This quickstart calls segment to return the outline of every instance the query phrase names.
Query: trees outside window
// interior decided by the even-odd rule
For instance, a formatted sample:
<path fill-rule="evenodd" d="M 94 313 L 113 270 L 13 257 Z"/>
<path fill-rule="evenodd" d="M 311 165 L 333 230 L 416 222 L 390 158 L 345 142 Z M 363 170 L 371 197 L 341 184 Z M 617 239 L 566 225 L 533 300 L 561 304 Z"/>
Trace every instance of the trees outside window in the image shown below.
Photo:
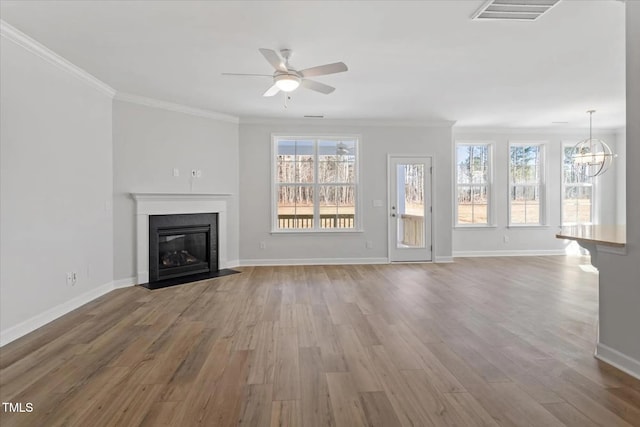
<path fill-rule="evenodd" d="M 492 175 L 491 168 L 492 145 L 488 143 L 457 143 L 456 148 L 456 225 L 464 226 L 471 225 L 491 225 L 491 180 Z"/>
<path fill-rule="evenodd" d="M 574 150 L 573 145 L 565 145 L 563 148 L 563 168 L 562 172 L 563 176 L 562 187 L 562 225 L 589 224 L 593 224 L 593 218 L 594 178 L 586 176 L 578 171 L 576 169 L 571 157 Z"/>
<path fill-rule="evenodd" d="M 544 173 L 544 143 L 512 143 L 509 148 L 510 152 L 509 161 L 509 225 L 543 225 L 545 220 L 543 213 L 544 209 L 545 186 Z"/>
<path fill-rule="evenodd" d="M 341 230 L 346 231 L 358 229 L 359 224 L 358 199 L 358 138 L 352 137 L 323 138 L 307 137 L 274 137 L 274 219 L 273 230 L 278 231 L 324 231 Z"/>

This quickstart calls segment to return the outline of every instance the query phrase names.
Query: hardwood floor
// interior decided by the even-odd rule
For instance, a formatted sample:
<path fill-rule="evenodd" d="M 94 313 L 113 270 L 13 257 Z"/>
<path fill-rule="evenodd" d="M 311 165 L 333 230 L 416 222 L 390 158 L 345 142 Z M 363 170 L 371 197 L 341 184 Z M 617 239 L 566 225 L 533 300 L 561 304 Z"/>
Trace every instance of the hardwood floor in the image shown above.
<path fill-rule="evenodd" d="M 427 264 L 242 268 L 242 274 L 153 291 L 138 287 L 117 290 L 0 349 L 0 395 L 2 402 L 33 403 L 32 413 L 0 412 L 0 425 L 7 426 L 383 426 L 640 426 L 640 381 L 597 361 L 593 356 L 597 325 L 597 276 L 578 267 L 588 259 L 562 257 L 457 259 L 454 264 Z"/>

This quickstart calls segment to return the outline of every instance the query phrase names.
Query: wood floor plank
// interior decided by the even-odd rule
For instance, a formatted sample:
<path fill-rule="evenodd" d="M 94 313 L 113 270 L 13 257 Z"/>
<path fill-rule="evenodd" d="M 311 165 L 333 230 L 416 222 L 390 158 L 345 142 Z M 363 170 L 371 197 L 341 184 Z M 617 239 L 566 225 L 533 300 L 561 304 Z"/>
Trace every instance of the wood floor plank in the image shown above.
<path fill-rule="evenodd" d="M 178 409 L 181 404 L 179 401 L 156 401 L 151 407 L 140 424 L 140 427 L 163 427 L 172 426 L 172 422 Z"/>
<path fill-rule="evenodd" d="M 292 303 L 285 304 L 281 304 L 280 309 L 279 327 L 283 328 L 296 328 L 297 322 L 296 305 Z"/>
<path fill-rule="evenodd" d="M 0 412 L 1 426 L 188 426 L 207 425 L 334 426 L 339 425 L 400 426 L 640 426 L 640 381 L 592 357 L 597 330 L 598 299 L 597 276 L 579 268 L 588 259 L 577 257 L 511 257 L 505 258 L 459 259 L 450 264 L 410 264 L 256 267 L 242 267 L 242 274 L 152 291 L 136 287 L 116 290 L 0 349 L 0 397 L 5 401 L 34 402 L 33 413 Z"/>
<path fill-rule="evenodd" d="M 367 316 L 367 320 L 375 331 L 385 349 L 398 369 L 419 369 L 423 366 L 420 356 L 398 332 L 395 328 L 387 323 L 382 316 L 378 315 Z"/>
<path fill-rule="evenodd" d="M 467 426 L 490 427 L 496 427 L 499 425 L 470 393 L 464 392 L 458 392 L 456 393 L 442 393 L 448 403 L 457 413 L 461 420 L 461 425 Z"/>
<path fill-rule="evenodd" d="M 238 422 L 238 426 L 265 427 L 269 427 L 271 422 L 272 398 L 272 384 L 251 384 L 245 386 L 245 393 L 242 401 L 242 405 Z"/>
<path fill-rule="evenodd" d="M 337 427 L 357 427 L 366 425 L 366 419 L 358 393 L 354 386 L 354 381 L 351 377 L 351 373 L 336 372 L 338 373 L 327 373 L 326 375 L 333 413 Z"/>
<path fill-rule="evenodd" d="M 362 392 L 359 393 L 363 411 L 365 415 L 367 426 L 376 427 L 395 427 L 401 425 L 399 420 L 385 392 Z"/>
<path fill-rule="evenodd" d="M 378 336 L 369 323 L 361 311 L 357 304 L 351 303 L 345 306 L 345 308 L 348 314 L 350 324 L 358 337 L 359 341 L 364 347 L 368 347 L 372 345 L 377 345 L 381 343 Z"/>
<path fill-rule="evenodd" d="M 145 376 L 139 379 L 139 384 L 168 384 L 171 379 L 178 368 L 184 364 L 185 359 L 200 338 L 204 327 L 203 322 L 185 322 L 179 324 L 174 328 L 171 340 L 171 346 L 167 348 L 161 353 L 157 354 L 152 365 Z"/>
<path fill-rule="evenodd" d="M 416 399 L 406 382 L 405 378 L 395 366 L 383 346 L 372 346 L 372 362 L 379 376 L 385 392 L 402 426 L 411 426 L 432 425 L 431 421 L 422 410 L 420 404 Z"/>
<path fill-rule="evenodd" d="M 156 384 L 148 385 L 142 384 L 134 388 L 132 398 L 128 400 L 127 404 L 121 407 L 116 407 L 114 411 L 115 415 L 106 425 L 131 426 L 136 426 L 140 425 L 153 405 L 158 401 L 159 396 L 163 389 L 162 384 Z"/>
<path fill-rule="evenodd" d="M 270 427 L 296 427 L 301 425 L 301 421 L 299 405 L 299 401 L 295 400 L 288 401 L 272 401 L 271 420 Z"/>
<path fill-rule="evenodd" d="M 245 380 L 247 375 L 249 352 L 245 350 L 233 352 L 225 369 L 216 386 L 215 392 L 207 403 L 202 424 L 207 426 L 228 427 L 237 425 L 240 418 L 240 413 L 243 403 Z"/>
<path fill-rule="evenodd" d="M 343 372 L 348 370 L 346 361 L 344 357 L 344 353 L 338 339 L 336 327 L 331 321 L 328 315 L 322 314 L 315 314 L 314 323 L 325 372 Z"/>
<path fill-rule="evenodd" d="M 318 347 L 304 347 L 299 349 L 299 358 L 301 398 L 300 400 L 302 424 L 311 427 L 323 427 L 334 426 L 335 424 L 329 393 L 321 352 Z"/>
<path fill-rule="evenodd" d="M 188 395 L 190 390 L 203 368 L 208 356 L 215 351 L 213 347 L 218 337 L 218 330 L 211 328 L 203 330 L 198 338 L 198 342 L 194 343 L 192 351 L 187 354 L 167 384 L 161 396 L 161 400 L 166 401 L 184 401 Z"/>
<path fill-rule="evenodd" d="M 295 304 L 296 318 L 296 324 L 298 332 L 298 343 L 299 347 L 314 347 L 318 345 L 317 335 L 314 320 L 313 310 L 310 304 Z"/>
<path fill-rule="evenodd" d="M 232 339 L 223 337 L 216 341 L 192 384 L 186 398 L 179 409 L 175 414 L 175 418 L 171 421 L 176 425 L 198 425 L 203 421 L 209 401 L 215 392 L 217 387 L 217 382 L 222 375 L 226 368 L 231 356 Z"/>
<path fill-rule="evenodd" d="M 508 409 L 505 415 L 515 424 L 533 425 L 536 424 L 552 427 L 561 427 L 563 424 L 540 404 L 531 398 L 514 383 L 491 383 L 490 387 L 502 400 Z"/>
<path fill-rule="evenodd" d="M 565 425 L 569 427 L 595 427 L 598 425 L 592 421 L 574 407 L 566 402 L 561 402 L 557 403 L 553 403 L 543 404 L 546 410 L 552 414 Z"/>
<path fill-rule="evenodd" d="M 300 397 L 300 381 L 298 344 L 297 337 L 297 330 L 294 328 L 280 328 L 278 334 L 273 386 L 273 400 L 298 400 Z"/>
<path fill-rule="evenodd" d="M 379 380 L 367 349 L 363 347 L 353 329 L 349 326 L 344 325 L 339 327 L 337 332 L 340 344 L 342 348 L 347 365 L 350 372 L 356 385 L 356 390 L 360 392 L 373 391 L 382 391 L 382 387 Z"/>
<path fill-rule="evenodd" d="M 276 361 L 276 352 L 278 344 L 279 332 L 280 328 L 277 322 L 267 321 L 258 323 L 260 330 L 256 344 L 256 349 L 252 352 L 248 380 L 248 384 L 273 384 Z"/>

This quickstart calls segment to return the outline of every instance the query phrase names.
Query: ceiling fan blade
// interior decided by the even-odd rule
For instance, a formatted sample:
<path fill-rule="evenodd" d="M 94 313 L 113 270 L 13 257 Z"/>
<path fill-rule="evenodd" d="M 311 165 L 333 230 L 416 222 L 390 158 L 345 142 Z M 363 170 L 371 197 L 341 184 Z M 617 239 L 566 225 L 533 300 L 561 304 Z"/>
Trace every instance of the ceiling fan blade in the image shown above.
<path fill-rule="evenodd" d="M 327 64 L 306 69 L 299 72 L 303 78 L 311 77 L 330 74 L 348 71 L 348 67 L 342 62 L 336 62 L 338 63 Z"/>
<path fill-rule="evenodd" d="M 221 75 L 232 76 L 254 76 L 269 77 L 273 77 L 273 75 L 267 74 L 263 74 L 243 73 L 221 73 Z"/>
<path fill-rule="evenodd" d="M 302 86 L 308 89 L 310 89 L 324 94 L 328 94 L 332 93 L 335 89 L 334 87 L 315 81 L 306 79 L 303 79 L 301 83 Z"/>
<path fill-rule="evenodd" d="M 265 97 L 270 97 L 275 95 L 281 90 L 274 84 L 262 95 Z"/>
<path fill-rule="evenodd" d="M 259 50 L 265 58 L 276 70 L 284 72 L 288 71 L 282 58 L 275 51 L 270 49 L 260 48 Z"/>

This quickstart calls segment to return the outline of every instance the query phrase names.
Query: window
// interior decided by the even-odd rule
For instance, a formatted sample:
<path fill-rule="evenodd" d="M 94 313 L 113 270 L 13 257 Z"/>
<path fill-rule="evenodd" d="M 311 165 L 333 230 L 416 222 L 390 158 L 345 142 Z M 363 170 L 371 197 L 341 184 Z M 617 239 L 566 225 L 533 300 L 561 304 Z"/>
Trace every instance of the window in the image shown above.
<path fill-rule="evenodd" d="M 491 197 L 491 143 L 457 143 L 456 148 L 456 192 L 457 196 L 456 211 L 456 225 L 464 226 L 471 225 L 488 225 L 492 223 L 490 203 Z"/>
<path fill-rule="evenodd" d="M 274 143 L 273 211 L 273 230 L 290 232 L 299 231 L 355 231 L 359 226 L 358 197 L 358 137 L 290 137 L 278 136 L 273 138 Z"/>
<path fill-rule="evenodd" d="M 511 143 L 510 147 L 509 188 L 509 225 L 544 225 L 544 196 L 545 192 L 544 171 L 544 144 L 540 143 Z"/>
<path fill-rule="evenodd" d="M 571 159 L 574 149 L 573 145 L 563 145 L 563 170 L 562 207 L 562 225 L 581 224 L 588 224 L 593 223 L 593 200 L 594 192 L 593 179 L 578 172 L 575 168 Z"/>

